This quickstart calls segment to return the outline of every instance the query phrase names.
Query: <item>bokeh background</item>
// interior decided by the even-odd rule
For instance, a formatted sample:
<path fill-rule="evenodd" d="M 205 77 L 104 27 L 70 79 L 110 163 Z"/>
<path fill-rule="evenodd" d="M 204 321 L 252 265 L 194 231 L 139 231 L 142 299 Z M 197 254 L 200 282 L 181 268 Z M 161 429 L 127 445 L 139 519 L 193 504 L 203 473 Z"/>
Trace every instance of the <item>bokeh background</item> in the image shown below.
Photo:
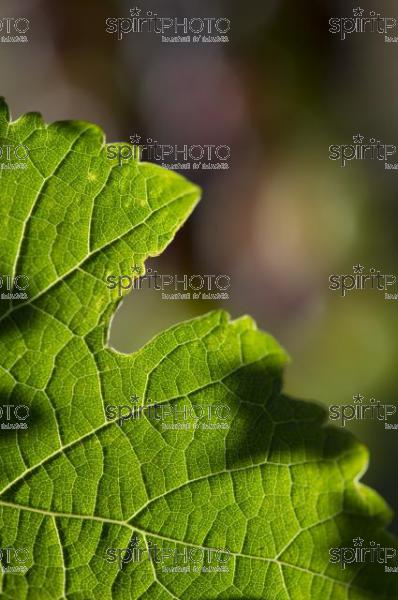
<path fill-rule="evenodd" d="M 104 31 L 106 17 L 128 16 L 132 3 L 102 0 L 1 0 L 1 16 L 23 16 L 31 20 L 28 44 L 0 44 L 1 94 L 7 98 L 14 118 L 29 110 L 41 111 L 47 121 L 77 118 L 99 123 L 110 141 L 127 141 L 134 133 L 168 144 L 224 144 L 232 147 L 229 171 L 191 171 L 186 174 L 203 187 L 203 200 L 169 249 L 150 265 L 161 273 L 228 273 L 233 281 L 229 302 L 163 301 L 158 292 L 132 292 L 118 311 L 112 326 L 110 343 L 121 351 L 132 352 L 167 326 L 222 306 L 234 317 L 248 313 L 285 346 L 293 360 L 286 373 L 286 390 L 297 397 L 315 399 L 327 405 L 352 403 L 352 396 L 359 392 L 387 404 L 396 404 L 398 339 L 397 332 L 398 304 L 374 292 L 353 293 L 343 299 L 328 290 L 328 276 L 333 273 L 350 273 L 357 262 L 387 273 L 398 273 L 397 204 L 398 171 L 384 171 L 382 161 L 354 161 L 344 169 L 327 157 L 329 145 L 349 143 L 355 133 L 398 145 L 398 122 L 396 118 L 398 44 L 386 44 L 379 34 L 356 34 L 343 41 L 328 32 L 329 17 L 350 16 L 357 3 L 319 0 L 302 3 L 291 0 L 254 0 L 243 3 L 231 0 L 154 0 L 137 2 L 137 6 L 163 16 L 228 16 L 231 20 L 230 42 L 226 44 L 164 44 L 156 35 L 130 34 L 121 41 Z M 371 451 L 371 462 L 364 481 L 377 488 L 398 511 L 396 468 L 398 431 L 385 431 L 382 423 L 371 420 L 350 425 Z M 361 1 L 362 8 L 398 18 L 396 1 Z M 398 518 L 392 526 L 398 533 Z"/>

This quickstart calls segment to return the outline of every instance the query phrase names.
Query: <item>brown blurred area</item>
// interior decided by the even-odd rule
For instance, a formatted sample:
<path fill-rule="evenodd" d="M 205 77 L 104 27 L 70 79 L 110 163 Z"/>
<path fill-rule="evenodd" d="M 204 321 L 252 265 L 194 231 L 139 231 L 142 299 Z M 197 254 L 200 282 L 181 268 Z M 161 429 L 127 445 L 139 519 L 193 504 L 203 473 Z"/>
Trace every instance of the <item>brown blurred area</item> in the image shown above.
<path fill-rule="evenodd" d="M 57 2 L 49 0 L 2 0 L 1 12 L 8 16 L 25 16 L 31 21 L 28 44 L 0 44 L 1 94 L 6 97 L 14 117 L 28 111 L 40 111 L 48 121 L 76 118 L 96 122 L 105 130 L 108 141 L 127 141 L 135 133 L 171 144 L 224 144 L 231 147 L 230 169 L 226 171 L 190 171 L 185 174 L 203 187 L 203 200 L 166 252 L 151 263 L 162 273 L 226 273 L 232 277 L 231 299 L 226 302 L 167 302 L 151 292 L 131 293 L 118 311 L 112 326 L 111 343 L 119 350 L 130 353 L 167 326 L 215 308 L 224 307 L 234 318 L 247 313 L 284 345 L 293 358 L 285 378 L 289 394 L 330 404 L 349 403 L 356 392 L 375 397 L 385 404 L 395 404 L 398 381 L 396 373 L 398 305 L 374 293 L 358 293 L 342 298 L 327 289 L 330 273 L 350 273 L 357 262 L 391 274 L 398 272 L 397 213 L 397 173 L 385 171 L 377 161 L 354 162 L 343 169 L 328 158 L 329 145 L 348 143 L 357 132 L 391 143 L 398 139 L 398 122 L 394 117 L 398 44 L 384 44 L 379 36 L 361 35 L 342 41 L 328 32 L 329 17 L 349 14 L 357 4 L 314 0 L 304 5 L 290 0 L 242 3 L 229 0 L 152 0 L 138 5 L 146 10 L 172 16 L 227 16 L 232 20 L 229 44 L 162 44 L 157 35 L 130 35 L 121 40 L 105 32 L 105 18 L 128 15 L 131 3 L 101 0 Z M 398 444 L 398 431 L 384 431 L 382 423 L 367 421 L 351 427 L 371 450 L 371 465 L 365 481 L 376 487 L 397 510 L 398 496 L 393 458 Z M 398 17 L 398 7 L 393 1 L 377 1 L 378 12 Z M 371 0 L 365 0 L 363 8 L 372 9 Z"/>

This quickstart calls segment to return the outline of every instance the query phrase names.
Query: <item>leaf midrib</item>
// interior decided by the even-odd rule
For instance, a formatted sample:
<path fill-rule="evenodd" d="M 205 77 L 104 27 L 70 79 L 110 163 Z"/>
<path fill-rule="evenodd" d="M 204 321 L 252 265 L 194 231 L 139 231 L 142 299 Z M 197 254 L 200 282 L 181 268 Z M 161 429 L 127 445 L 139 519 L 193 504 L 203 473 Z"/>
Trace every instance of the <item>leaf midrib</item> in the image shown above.
<path fill-rule="evenodd" d="M 131 524 L 127 521 L 121 521 L 112 519 L 58 512 L 42 510 L 6 502 L 0 499 L 0 505 L 19 510 L 29 511 L 53 518 L 66 518 L 97 521 L 103 523 L 116 525 L 129 528 L 131 530 L 140 534 L 144 537 L 148 536 L 172 543 L 179 544 L 202 550 L 208 550 L 210 547 L 183 541 L 149 531 Z M 274 558 L 269 558 L 230 551 L 230 554 L 234 557 L 276 564 L 281 567 L 286 567 L 295 569 L 310 575 L 323 578 L 348 589 L 353 588 L 363 591 L 363 588 L 354 585 L 352 581 L 346 582 L 339 580 L 325 574 L 314 571 Z M 378 596 L 378 600 L 383 599 L 390 600 L 385 596 Z M 317 522 L 309 528 L 317 526 Z M 358 574 L 354 572 L 354 577 Z M 306 532 L 306 529 L 301 530 Z"/>

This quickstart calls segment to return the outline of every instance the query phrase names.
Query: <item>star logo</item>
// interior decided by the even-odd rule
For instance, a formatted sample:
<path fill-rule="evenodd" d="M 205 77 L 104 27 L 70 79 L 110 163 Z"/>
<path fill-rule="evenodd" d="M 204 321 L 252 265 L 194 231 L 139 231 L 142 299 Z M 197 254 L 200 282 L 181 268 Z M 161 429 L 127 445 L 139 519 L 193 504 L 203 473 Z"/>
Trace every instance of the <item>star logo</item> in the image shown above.
<path fill-rule="evenodd" d="M 359 8 L 353 9 L 354 18 L 355 17 L 362 17 L 364 10 L 362 8 L 358 7 Z"/>
<path fill-rule="evenodd" d="M 359 264 L 354 266 L 353 267 L 354 274 L 361 274 L 363 272 L 364 268 L 365 267 Z"/>
<path fill-rule="evenodd" d="M 142 137 L 137 134 L 133 134 L 135 135 L 130 136 L 130 143 L 135 145 L 139 145 L 141 138 Z"/>
<path fill-rule="evenodd" d="M 355 144 L 362 144 L 363 140 L 364 140 L 364 136 L 358 134 L 353 136 L 353 140 Z"/>
<path fill-rule="evenodd" d="M 364 541 L 362 538 L 358 537 L 354 539 L 353 540 L 354 546 L 357 547 L 361 547 Z"/>
<path fill-rule="evenodd" d="M 133 17 L 139 17 L 139 15 L 141 11 L 142 10 L 137 7 L 132 8 L 134 9 L 130 9 L 130 15 Z"/>
<path fill-rule="evenodd" d="M 130 401 L 133 403 L 137 403 L 139 399 L 139 397 L 134 394 L 135 395 L 130 396 Z"/>
<path fill-rule="evenodd" d="M 354 395 L 353 397 L 354 403 L 358 404 L 362 404 L 362 402 L 364 398 L 364 396 L 358 393 L 359 394 Z"/>

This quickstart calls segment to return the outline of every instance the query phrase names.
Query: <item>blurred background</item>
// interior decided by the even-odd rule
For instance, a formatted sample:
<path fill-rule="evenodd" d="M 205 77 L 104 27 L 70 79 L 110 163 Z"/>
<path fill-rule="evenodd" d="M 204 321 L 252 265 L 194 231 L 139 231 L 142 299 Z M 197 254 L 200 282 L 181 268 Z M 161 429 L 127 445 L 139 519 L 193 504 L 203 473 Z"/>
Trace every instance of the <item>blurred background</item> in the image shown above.
<path fill-rule="evenodd" d="M 168 250 L 149 265 L 164 274 L 227 273 L 233 278 L 230 299 L 220 304 L 210 301 L 166 301 L 153 291 L 133 292 L 123 303 L 113 321 L 110 342 L 119 351 L 132 352 L 166 327 L 221 306 L 235 317 L 251 313 L 260 328 L 270 331 L 289 352 L 293 360 L 286 373 L 286 390 L 294 396 L 329 404 L 350 404 L 357 392 L 386 404 L 397 404 L 398 304 L 378 292 L 353 292 L 344 298 L 328 290 L 329 274 L 350 273 L 356 263 L 388 273 L 398 273 L 397 202 L 398 171 L 385 171 L 383 161 L 353 161 L 344 168 L 329 159 L 329 145 L 349 144 L 354 133 L 398 145 L 398 124 L 396 112 L 398 44 L 387 44 L 379 33 L 353 34 L 344 41 L 328 32 L 330 17 L 350 16 L 357 3 L 314 0 L 303 5 L 292 0 L 253 0 L 245 4 L 231 0 L 146 0 L 136 6 L 162 16 L 230 18 L 229 43 L 165 44 L 157 34 L 131 33 L 121 40 L 104 30 L 107 17 L 127 17 L 133 5 L 122 1 L 93 0 L 60 2 L 40 0 L 1 0 L 1 16 L 29 18 L 28 43 L 0 43 L 1 94 L 6 97 L 14 118 L 27 111 L 40 111 L 47 121 L 79 118 L 100 124 L 109 141 L 126 141 L 135 134 L 167 144 L 203 144 L 230 145 L 229 170 L 185 171 L 185 175 L 203 186 L 203 200 Z M 383 422 L 368 420 L 348 425 L 371 450 L 371 464 L 363 480 L 376 488 L 398 511 L 398 487 L 394 462 L 398 445 L 398 430 L 386 431 Z M 361 8 L 398 18 L 398 7 L 394 1 L 362 0 Z M 398 534 L 398 518 L 393 525 Z"/>

